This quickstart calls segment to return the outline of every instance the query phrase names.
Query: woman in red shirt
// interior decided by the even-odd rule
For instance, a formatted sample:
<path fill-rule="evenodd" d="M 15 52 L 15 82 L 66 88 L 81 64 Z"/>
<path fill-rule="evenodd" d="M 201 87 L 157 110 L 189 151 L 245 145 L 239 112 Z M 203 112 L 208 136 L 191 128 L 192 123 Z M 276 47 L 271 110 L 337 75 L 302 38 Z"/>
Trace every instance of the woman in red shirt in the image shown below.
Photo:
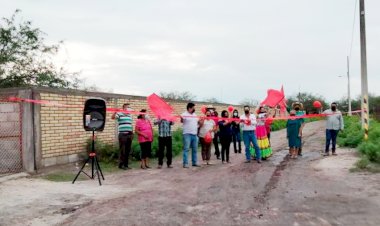
<path fill-rule="evenodd" d="M 153 138 L 153 131 L 151 123 L 147 118 L 146 115 L 146 111 L 147 110 L 143 109 L 139 112 L 143 113 L 138 116 L 138 120 L 136 122 L 135 128 L 135 132 L 138 136 L 138 141 L 140 145 L 141 151 L 141 168 L 143 169 L 150 168 L 148 164 L 149 158 L 151 155 L 152 146 Z"/>

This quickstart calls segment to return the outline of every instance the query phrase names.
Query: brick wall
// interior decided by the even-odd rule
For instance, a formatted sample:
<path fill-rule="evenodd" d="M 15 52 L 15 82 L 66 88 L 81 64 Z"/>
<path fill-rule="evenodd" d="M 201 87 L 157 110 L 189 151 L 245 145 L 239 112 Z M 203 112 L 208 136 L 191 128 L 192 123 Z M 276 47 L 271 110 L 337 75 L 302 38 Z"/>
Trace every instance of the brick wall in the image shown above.
<path fill-rule="evenodd" d="M 122 108 L 123 103 L 129 103 L 134 110 L 149 109 L 147 104 L 146 97 L 101 93 L 91 93 L 78 91 L 43 89 L 37 89 L 40 100 L 52 101 L 65 104 L 78 106 L 73 108 L 42 105 L 40 107 L 40 138 L 41 166 L 46 166 L 60 164 L 77 161 L 80 153 L 84 153 L 87 140 L 91 137 L 91 132 L 84 131 L 82 122 L 83 112 L 83 108 L 85 100 L 92 97 L 100 97 L 106 100 L 107 107 L 118 108 Z M 97 132 L 97 139 L 109 143 L 117 143 L 117 125 L 111 118 L 112 113 L 107 112 L 105 128 L 103 132 Z M 175 114 L 180 114 L 185 111 L 187 102 L 170 100 L 166 100 L 175 110 Z M 216 108 L 219 113 L 228 108 L 229 104 L 211 104 Z M 201 115 L 200 109 L 202 105 L 210 105 L 210 103 L 195 102 L 196 106 L 196 114 Z M 176 129 L 182 125 L 177 121 L 173 129 Z M 241 106 L 234 106 L 241 112 L 242 112 Z"/>

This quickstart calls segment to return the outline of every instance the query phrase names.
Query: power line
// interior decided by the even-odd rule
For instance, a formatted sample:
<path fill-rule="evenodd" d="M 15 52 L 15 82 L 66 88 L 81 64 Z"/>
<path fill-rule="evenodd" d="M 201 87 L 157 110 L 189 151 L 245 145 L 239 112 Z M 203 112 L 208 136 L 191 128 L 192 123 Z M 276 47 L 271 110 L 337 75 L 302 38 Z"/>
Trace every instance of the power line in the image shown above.
<path fill-rule="evenodd" d="M 351 59 L 352 50 L 354 37 L 355 27 L 356 16 L 357 12 L 356 13 L 357 5 L 358 0 L 355 0 L 354 16 L 352 28 L 351 42 L 350 47 L 349 55 L 349 59 Z"/>

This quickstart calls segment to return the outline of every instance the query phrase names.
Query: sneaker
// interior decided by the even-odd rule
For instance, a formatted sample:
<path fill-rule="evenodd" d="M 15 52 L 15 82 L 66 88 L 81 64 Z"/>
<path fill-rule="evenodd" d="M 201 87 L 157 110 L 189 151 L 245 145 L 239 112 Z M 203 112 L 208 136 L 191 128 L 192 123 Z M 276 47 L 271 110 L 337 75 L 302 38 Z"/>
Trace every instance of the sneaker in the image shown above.
<path fill-rule="evenodd" d="M 257 160 L 257 163 L 261 164 L 262 161 L 261 160 Z"/>
<path fill-rule="evenodd" d="M 333 156 L 337 156 L 337 153 L 333 152 L 332 154 Z"/>
<path fill-rule="evenodd" d="M 127 168 L 123 166 L 119 166 L 118 168 L 123 170 L 127 170 Z"/>
<path fill-rule="evenodd" d="M 325 156 L 329 156 L 329 152 L 326 152 L 322 155 Z"/>
<path fill-rule="evenodd" d="M 222 160 L 222 164 L 225 164 L 227 162 L 223 161 Z"/>
<path fill-rule="evenodd" d="M 158 165 L 157 168 L 157 169 L 161 169 L 162 167 L 162 165 Z"/>
<path fill-rule="evenodd" d="M 252 161 L 249 160 L 247 160 L 243 163 L 250 163 Z"/>
<path fill-rule="evenodd" d="M 187 165 L 183 165 L 183 168 L 189 168 L 189 166 Z"/>
<path fill-rule="evenodd" d="M 196 167 L 201 167 L 201 166 L 197 164 L 194 164 L 191 166 Z"/>
<path fill-rule="evenodd" d="M 167 168 L 173 168 L 173 166 L 172 165 L 168 165 Z"/>

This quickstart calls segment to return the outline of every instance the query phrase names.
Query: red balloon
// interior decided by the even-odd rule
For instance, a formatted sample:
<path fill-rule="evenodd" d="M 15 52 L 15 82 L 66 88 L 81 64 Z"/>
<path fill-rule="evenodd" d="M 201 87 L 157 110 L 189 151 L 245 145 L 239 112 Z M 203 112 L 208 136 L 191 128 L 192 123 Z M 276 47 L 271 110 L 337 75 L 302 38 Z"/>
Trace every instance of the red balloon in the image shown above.
<path fill-rule="evenodd" d="M 321 102 L 319 101 L 314 101 L 313 104 L 314 107 L 317 108 L 321 108 L 322 106 Z"/>
<path fill-rule="evenodd" d="M 233 106 L 229 106 L 228 109 L 229 112 L 231 112 L 235 109 L 234 108 Z"/>
<path fill-rule="evenodd" d="M 204 104 L 201 108 L 201 112 L 204 114 L 205 114 L 207 109 L 205 105 Z"/>

